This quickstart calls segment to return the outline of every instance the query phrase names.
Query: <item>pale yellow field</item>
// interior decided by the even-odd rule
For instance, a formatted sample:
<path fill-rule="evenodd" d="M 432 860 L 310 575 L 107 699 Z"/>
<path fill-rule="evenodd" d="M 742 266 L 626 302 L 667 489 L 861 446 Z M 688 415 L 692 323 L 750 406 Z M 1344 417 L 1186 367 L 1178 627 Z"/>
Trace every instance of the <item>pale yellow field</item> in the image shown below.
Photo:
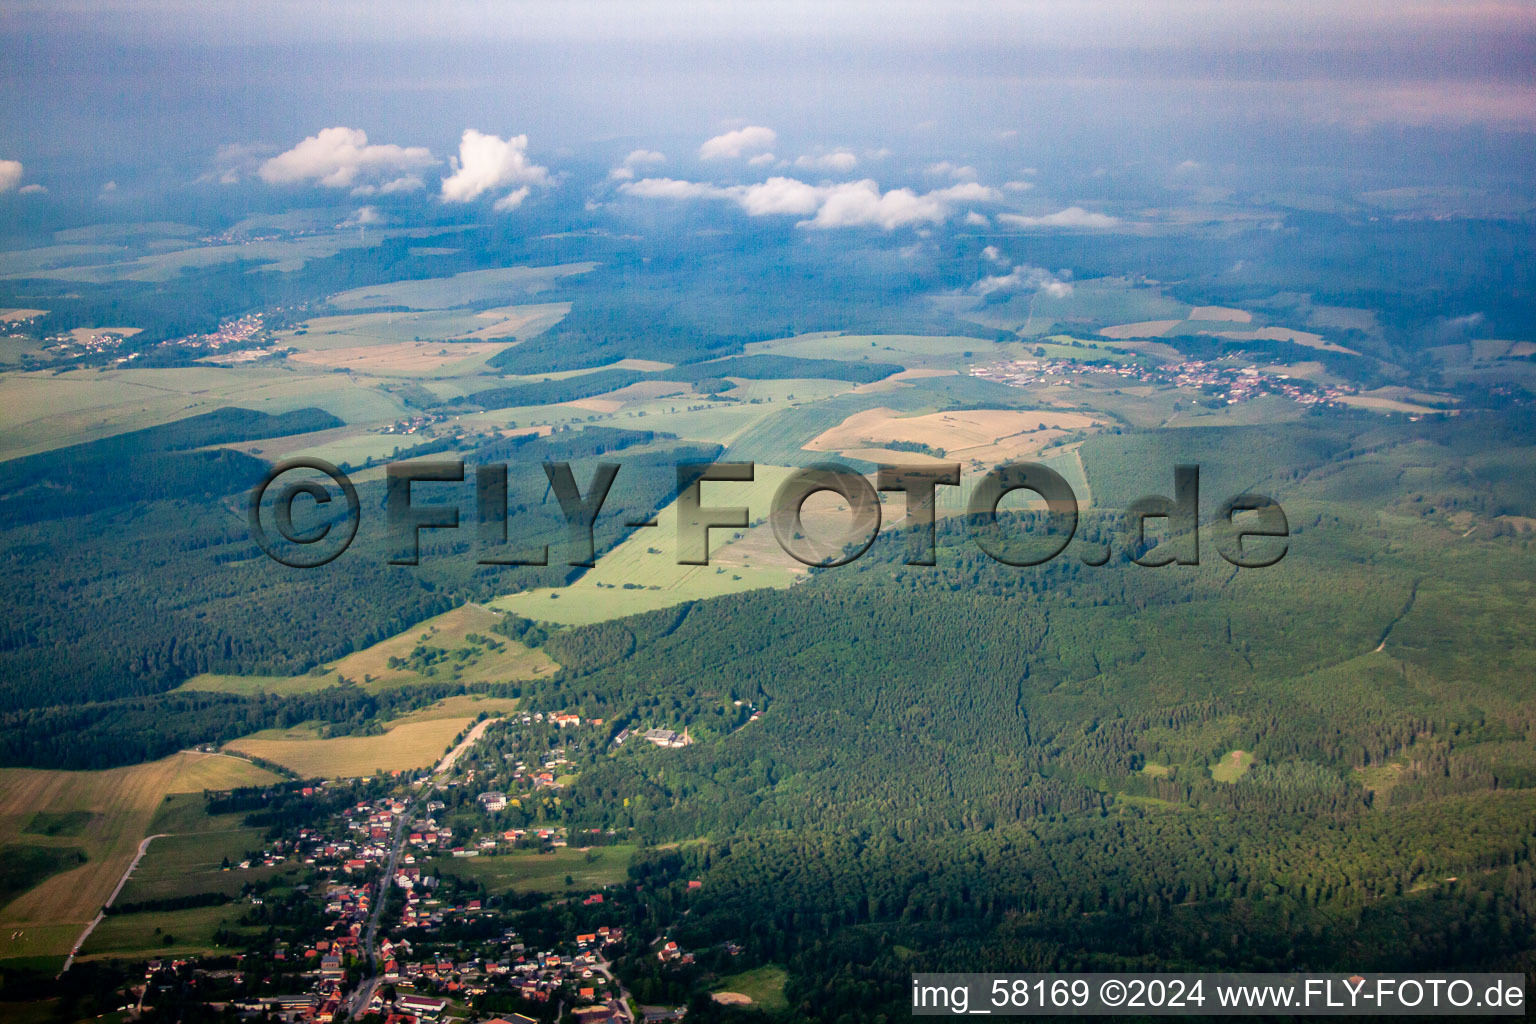
<path fill-rule="evenodd" d="M 314 365 L 344 367 L 355 370 L 388 373 L 417 373 L 436 370 L 469 360 L 486 358 L 505 347 L 504 343 L 482 342 L 407 342 L 297 352 L 288 357 L 290 362 Z"/>
<path fill-rule="evenodd" d="M 684 383 L 657 380 L 637 382 L 598 397 L 575 400 L 564 404 L 601 413 L 612 413 L 628 405 L 691 392 L 691 385 Z"/>
<path fill-rule="evenodd" d="M 431 767 L 441 759 L 459 734 L 472 725 L 482 710 L 496 716 L 510 711 L 516 703 L 509 699 L 466 695 L 445 700 L 399 719 L 380 735 L 321 738 L 313 727 L 303 726 L 285 730 L 265 730 L 227 743 L 224 749 L 260 758 L 285 767 L 306 778 L 345 778 L 369 776 L 378 771 L 406 771 Z"/>
<path fill-rule="evenodd" d="M 1447 410 L 1433 408 L 1391 398 L 1371 395 L 1342 396 L 1338 401 L 1348 405 L 1379 411 L 1386 411 L 1410 414 L 1443 413 Z"/>
<path fill-rule="evenodd" d="M 1196 321 L 1249 323 L 1253 320 L 1251 313 L 1240 309 L 1216 306 L 1198 306 L 1191 309 L 1187 319 Z"/>
<path fill-rule="evenodd" d="M 111 335 L 125 338 L 141 333 L 142 329 L 134 327 L 126 327 L 108 326 L 106 327 L 86 327 L 70 329 L 69 333 L 74 343 L 83 344 L 100 335 Z"/>
<path fill-rule="evenodd" d="M 919 442 L 944 451 L 946 459 L 979 461 L 984 464 L 996 464 L 1037 451 L 1069 431 L 1093 427 L 1098 422 L 1086 414 L 1065 411 L 957 410 L 906 417 L 882 406 L 854 414 L 805 445 L 811 451 L 837 451 L 873 461 L 901 461 L 911 454 L 882 447 L 891 442 Z"/>
<path fill-rule="evenodd" d="M 287 677 L 236 676 L 201 674 L 187 681 L 179 689 L 254 694 L 262 692 L 287 693 L 304 692 L 337 685 L 340 675 L 371 690 L 448 678 L 424 676 L 408 668 L 390 668 L 390 657 L 407 658 L 419 643 L 450 650 L 473 645 L 466 639 L 469 633 L 483 634 L 503 643 L 502 651 L 493 652 L 483 649 L 472 664 L 464 663 L 457 682 L 503 682 L 552 675 L 559 666 L 541 650 L 528 648 L 492 631 L 501 615 L 481 605 L 469 604 L 422 622 L 394 636 L 325 666 L 321 673 Z"/>
<path fill-rule="evenodd" d="M 489 325 L 466 335 L 473 339 L 499 339 L 511 337 L 531 337 L 555 325 L 569 313 L 571 303 L 548 303 L 501 307 L 483 311 L 477 314 L 477 318 L 490 321 Z"/>
<path fill-rule="evenodd" d="M 559 666 L 540 650 L 531 650 L 491 631 L 501 615 L 481 605 L 468 604 L 424 622 L 368 648 L 347 656 L 330 666 L 334 671 L 360 682 L 370 674 L 375 685 L 384 686 L 409 683 L 420 678 L 410 670 L 389 668 L 388 660 L 391 656 L 405 658 L 419 642 L 451 650 L 466 644 L 465 635 L 472 632 L 492 636 L 506 644 L 504 653 L 491 655 L 465 673 L 465 682 L 502 681 L 552 674 Z"/>
<path fill-rule="evenodd" d="M 0 322 L 11 322 L 29 319 L 47 314 L 47 310 L 20 308 L 0 308 Z"/>
<path fill-rule="evenodd" d="M 1321 350 L 1351 354 L 1359 354 L 1353 350 L 1328 341 L 1321 336 L 1315 333 L 1280 327 L 1263 327 L 1251 330 L 1217 331 L 1204 331 L 1200 333 L 1240 341 L 1263 340 L 1285 341 Z"/>
<path fill-rule="evenodd" d="M 1103 328 L 1098 332 L 1100 336 L 1112 339 L 1152 338 L 1161 336 L 1184 321 L 1177 320 L 1159 320 L 1133 323 Z"/>
<path fill-rule="evenodd" d="M 102 771 L 80 772 L 0 768 L 0 842 L 83 847 L 89 859 L 79 867 L 54 875 L 0 909 L 0 957 L 65 955 L 108 896 L 134 856 L 156 810 L 167 794 L 256 785 L 277 781 L 276 775 L 241 759 L 217 754 L 182 752 L 156 762 Z M 38 811 L 86 811 L 94 815 L 81 835 L 41 836 L 21 833 L 33 815 Z"/>

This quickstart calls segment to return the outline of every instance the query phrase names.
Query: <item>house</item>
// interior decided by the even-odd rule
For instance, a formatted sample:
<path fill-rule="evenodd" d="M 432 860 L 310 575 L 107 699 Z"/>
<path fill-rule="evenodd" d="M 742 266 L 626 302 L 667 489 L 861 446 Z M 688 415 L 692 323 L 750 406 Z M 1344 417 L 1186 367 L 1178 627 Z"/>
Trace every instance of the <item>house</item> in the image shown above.
<path fill-rule="evenodd" d="M 506 793 L 496 791 L 489 791 L 479 795 L 477 799 L 486 812 L 495 813 L 506 808 L 508 801 Z"/>

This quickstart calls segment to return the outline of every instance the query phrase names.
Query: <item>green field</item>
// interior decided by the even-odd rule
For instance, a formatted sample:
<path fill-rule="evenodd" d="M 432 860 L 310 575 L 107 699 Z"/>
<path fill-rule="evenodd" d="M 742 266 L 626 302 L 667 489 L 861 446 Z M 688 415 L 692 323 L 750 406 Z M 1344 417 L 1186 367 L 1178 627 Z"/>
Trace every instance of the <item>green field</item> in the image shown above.
<path fill-rule="evenodd" d="M 501 615 L 483 606 L 468 604 L 420 623 L 377 644 L 298 676 L 244 676 L 202 673 L 185 682 L 180 689 L 253 695 L 258 693 L 289 694 L 310 692 L 337 685 L 342 677 L 373 690 L 431 682 L 500 682 L 549 676 L 558 668 L 542 651 L 532 650 L 492 631 Z M 423 660 L 412 662 L 412 656 L 419 646 L 451 654 L 430 664 Z M 471 633 L 481 639 L 469 640 Z"/>
<path fill-rule="evenodd" d="M 118 897 L 117 905 L 125 906 L 150 900 L 159 900 L 217 892 L 229 896 L 237 895 L 244 883 L 263 879 L 280 872 L 283 866 L 267 867 L 259 866 L 243 871 L 233 867 L 264 846 L 264 829 L 242 826 L 243 814 L 210 816 L 204 813 L 205 801 L 201 794 L 175 794 L 163 804 L 148 828 L 157 836 Z M 232 870 L 222 868 L 226 858 Z"/>
<path fill-rule="evenodd" d="M 1219 762 L 1211 767 L 1211 776 L 1216 782 L 1233 783 L 1245 775 L 1255 762 L 1254 756 L 1249 752 L 1238 750 L 1233 750 L 1221 758 Z"/>
<path fill-rule="evenodd" d="M 470 858 L 437 857 L 432 860 L 433 866 L 443 873 L 482 883 L 494 891 L 554 893 L 589 891 L 625 881 L 629 864 L 635 852 L 635 846 L 621 844 L 580 849 L 572 847 L 561 848 L 549 853 L 522 851 L 499 855 Z"/>
<path fill-rule="evenodd" d="M 710 988 L 711 993 L 734 993 L 748 997 L 752 1007 L 774 1012 L 785 1010 L 789 1006 L 783 991 L 789 976 L 783 968 L 773 965 L 767 965 L 718 979 Z"/>
<path fill-rule="evenodd" d="M 744 531 L 712 530 L 710 566 L 678 565 L 676 506 L 670 504 L 656 515 L 657 527 L 639 529 L 597 560 L 596 566 L 567 587 L 532 589 L 498 598 L 491 605 L 531 619 L 568 624 L 585 624 L 675 605 L 683 602 L 767 587 L 787 587 L 803 574 L 803 567 L 777 548 L 765 519 L 775 490 L 791 470 L 785 467 L 757 464 L 752 483 L 705 482 L 702 487 L 704 505 L 747 506 L 755 524 Z"/>
<path fill-rule="evenodd" d="M 216 933 L 227 929 L 242 937 L 257 934 L 258 930 L 239 927 L 238 918 L 244 908 L 238 904 L 177 910 L 107 915 L 92 933 L 81 951 L 81 960 L 211 954 L 232 948 L 216 942 Z"/>
<path fill-rule="evenodd" d="M 0 843 L 50 849 L 65 859 L 82 849 L 86 861 L 60 864 L 61 870 L 36 875 L 25 890 L 0 903 L 0 958 L 63 957 L 120 879 L 168 794 L 190 793 L 277 781 L 275 775 L 241 759 L 208 754 L 180 753 L 156 762 L 98 772 L 74 772 L 0 768 Z M 73 835 L 37 835 L 26 832 L 38 820 L 39 810 L 47 813 L 44 823 L 64 821 L 81 824 Z"/>

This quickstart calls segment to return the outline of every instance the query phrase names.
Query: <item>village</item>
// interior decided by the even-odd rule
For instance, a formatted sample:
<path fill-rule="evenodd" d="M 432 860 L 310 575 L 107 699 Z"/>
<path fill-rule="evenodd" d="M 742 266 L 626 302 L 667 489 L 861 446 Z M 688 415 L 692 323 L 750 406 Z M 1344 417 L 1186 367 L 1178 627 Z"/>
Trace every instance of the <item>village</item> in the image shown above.
<path fill-rule="evenodd" d="M 1239 367 L 1211 361 L 1189 360 L 1160 365 L 1131 362 L 1116 364 L 1087 364 L 1072 360 L 1040 357 L 997 363 L 974 368 L 970 372 L 974 376 L 1016 387 L 1066 385 L 1071 377 L 1089 375 L 1137 383 L 1199 390 L 1218 404 L 1237 404 L 1267 394 L 1282 396 L 1304 406 L 1339 404 L 1340 399 L 1358 393 L 1359 388 L 1347 383 L 1320 385 L 1304 378 L 1277 372 L 1272 368 L 1251 365 Z"/>
<path fill-rule="evenodd" d="M 575 766 L 568 746 L 613 750 L 632 734 L 666 750 L 691 744 L 687 729 L 625 730 L 611 742 L 598 721 L 569 712 L 527 711 L 496 722 L 502 731 L 488 744 L 483 735 L 467 740 L 430 772 L 290 784 L 277 800 L 285 815 L 302 821 L 225 871 L 288 866 L 301 881 L 286 892 L 275 886 L 245 886 L 248 919 L 274 922 L 272 948 L 203 962 L 186 958 L 147 963 L 139 1009 L 188 986 L 245 1018 L 312 1024 L 366 1019 L 381 1024 L 448 1024 L 455 1021 L 516 1024 L 557 1019 L 648 1024 L 682 1018 L 684 1007 L 639 1007 L 616 978 L 609 961 L 627 942 L 619 913 L 608 913 L 618 892 L 612 884 L 553 898 L 551 904 L 576 925 L 567 931 L 523 934 L 509 922 L 528 902 L 490 891 L 472 877 L 443 869 L 456 861 L 485 857 L 497 862 L 597 849 L 624 840 L 614 829 L 573 831 L 561 824 L 505 821 L 562 786 Z M 661 935 L 649 943 L 659 966 L 689 967 L 695 956 Z"/>

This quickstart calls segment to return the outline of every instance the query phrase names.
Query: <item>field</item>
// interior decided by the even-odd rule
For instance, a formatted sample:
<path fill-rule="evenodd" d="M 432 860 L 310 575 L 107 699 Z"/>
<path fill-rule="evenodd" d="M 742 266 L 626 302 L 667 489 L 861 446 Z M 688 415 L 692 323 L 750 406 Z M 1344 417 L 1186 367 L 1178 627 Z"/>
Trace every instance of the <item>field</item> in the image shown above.
<path fill-rule="evenodd" d="M 257 866 L 241 871 L 236 866 L 263 846 L 264 828 L 243 826 L 244 813 L 210 816 L 205 813 L 205 799 L 199 794 L 177 794 L 161 805 L 149 827 L 150 834 L 161 837 L 154 839 L 114 904 L 123 908 L 138 902 L 217 892 L 231 897 L 238 894 L 243 883 L 266 878 L 283 871 L 283 866 Z M 225 859 L 233 868 L 224 871 Z"/>
<path fill-rule="evenodd" d="M 550 853 L 522 851 L 499 855 L 470 858 L 436 857 L 431 864 L 441 872 L 483 883 L 493 891 L 556 893 L 588 891 L 624 882 L 635 850 L 634 846 L 621 844 L 583 849 L 571 847 L 557 849 Z"/>
<path fill-rule="evenodd" d="M 504 299 L 514 299 L 533 295 L 550 287 L 561 277 L 588 272 L 596 265 L 591 263 L 574 263 L 545 267 L 512 267 L 466 272 L 448 277 L 406 281 L 347 290 L 330 297 L 329 302 L 335 309 L 350 310 L 384 307 L 405 307 L 409 309 L 445 309 Z"/>
<path fill-rule="evenodd" d="M 306 778 L 345 778 L 370 776 L 378 771 L 393 772 L 428 768 L 441 759 L 458 735 L 471 725 L 481 710 L 495 715 L 511 710 L 511 700 L 465 696 L 450 699 L 397 720 L 377 735 L 322 738 L 318 730 L 310 726 L 260 731 L 225 744 L 225 749 L 279 764 Z"/>
<path fill-rule="evenodd" d="M 325 409 L 348 423 L 386 423 L 407 414 L 407 406 L 384 391 L 361 385 L 342 374 L 315 369 L 307 374 L 274 366 L 198 367 L 72 371 L 65 373 L 12 373 L 0 377 L 0 458 L 12 458 L 155 425 L 233 405 L 269 413 L 278 413 L 311 406 Z"/>
<path fill-rule="evenodd" d="M 469 342 L 433 342 L 410 341 L 346 348 L 335 348 L 297 353 L 289 357 L 291 363 L 344 368 L 368 373 L 408 375 L 426 374 L 450 368 L 459 372 L 468 372 L 505 347 L 505 343 Z"/>
<path fill-rule="evenodd" d="M 0 908 L 0 957 L 64 956 L 116 885 L 167 795 L 276 781 L 271 773 L 239 758 L 183 752 L 157 762 L 98 772 L 72 772 L 0 768 L 0 842 L 42 847 L 81 848 L 87 857 L 86 863 L 48 878 Z M 40 810 L 79 824 L 78 832 L 54 835 L 27 834 Z"/>
<path fill-rule="evenodd" d="M 704 505 L 747 506 L 754 524 L 745 531 L 712 530 L 710 566 L 677 565 L 677 525 L 675 505 L 669 505 L 656 515 L 657 527 L 636 529 L 623 542 L 599 558 L 594 568 L 566 587 L 529 590 L 497 598 L 491 605 L 532 619 L 568 624 L 584 624 L 674 605 L 682 602 L 766 587 L 787 587 L 805 571 L 803 566 L 779 550 L 765 521 L 773 493 L 791 469 L 758 463 L 752 483 L 705 482 L 702 487 Z"/>
<path fill-rule="evenodd" d="M 94 930 L 82 949 L 80 959 L 142 958 L 213 953 L 222 949 L 216 940 L 216 932 L 227 928 L 242 934 L 254 934 L 254 929 L 241 930 L 236 922 L 243 908 L 238 904 L 203 907 L 178 910 L 109 915 Z"/>
<path fill-rule="evenodd" d="M 559 667 L 540 650 L 531 650 L 491 630 L 501 615 L 483 606 L 468 604 L 433 618 L 310 673 L 289 677 L 198 674 L 180 688 L 251 695 L 263 692 L 283 694 L 307 692 L 337 685 L 341 677 L 375 690 L 430 681 L 499 682 L 540 677 L 553 673 Z M 434 664 L 410 660 L 418 645 L 465 654 Z M 487 638 L 501 646 L 495 651 L 483 641 Z M 391 658 L 410 664 L 390 666 Z M 483 639 L 469 640 L 470 633 Z"/>
<path fill-rule="evenodd" d="M 1033 453 L 1068 432 L 1096 426 L 1096 420 L 1084 414 L 1058 411 L 978 410 L 952 410 L 905 418 L 890 408 L 879 407 L 852 415 L 815 438 L 805 446 L 815 451 L 836 451 L 868 461 L 898 462 L 912 454 L 883 447 L 891 442 L 920 443 L 937 450 L 943 458 L 981 463 L 990 466 Z"/>
<path fill-rule="evenodd" d="M 751 970 L 720 978 L 711 990 L 716 1001 L 727 1004 L 750 1005 L 775 1013 L 788 1008 L 788 1004 L 784 994 L 784 988 L 788 978 L 786 971 L 779 966 L 767 965 Z M 728 997 L 733 996 L 746 997 L 746 1004 L 740 999 Z"/>
<path fill-rule="evenodd" d="M 1240 750 L 1233 750 L 1223 757 L 1218 764 L 1212 766 L 1211 771 L 1212 778 L 1218 782 L 1230 783 L 1235 782 L 1245 774 L 1253 766 L 1255 759 L 1251 753 Z"/>

